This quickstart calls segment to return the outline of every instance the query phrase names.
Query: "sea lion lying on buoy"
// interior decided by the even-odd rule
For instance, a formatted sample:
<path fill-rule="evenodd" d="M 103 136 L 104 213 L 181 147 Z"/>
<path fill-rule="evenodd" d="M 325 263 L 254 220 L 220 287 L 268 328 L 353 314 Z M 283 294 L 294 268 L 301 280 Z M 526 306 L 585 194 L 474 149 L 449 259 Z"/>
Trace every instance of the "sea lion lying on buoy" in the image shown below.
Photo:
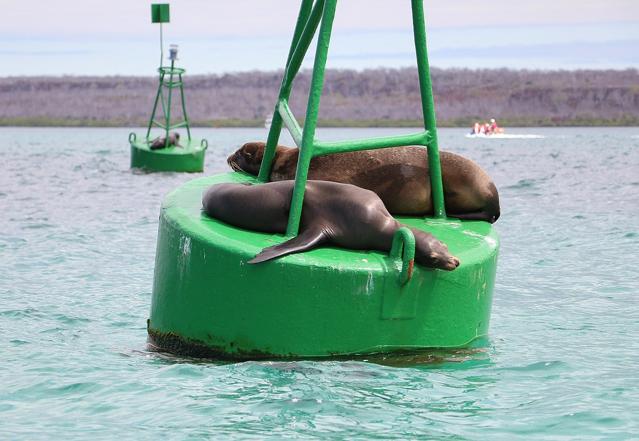
<path fill-rule="evenodd" d="M 426 148 L 413 146 L 341 153 L 313 158 L 308 171 L 308 179 L 347 183 L 371 190 L 378 194 L 390 213 L 401 215 L 420 215 L 433 213 L 429 173 Z M 500 216 L 499 196 L 494 183 L 485 171 L 474 162 L 457 154 L 441 151 L 440 155 L 446 212 L 451 217 L 469 220 L 482 220 L 494 223 Z M 257 175 L 261 164 L 265 146 L 263 142 L 249 142 L 228 157 L 227 163 L 235 170 Z M 299 149 L 277 146 L 271 173 L 271 181 L 295 179 Z"/>
<path fill-rule="evenodd" d="M 305 251 L 326 244 L 333 244 L 345 248 L 390 251 L 394 233 L 402 225 L 391 216 L 379 197 L 373 192 L 353 185 L 324 181 L 307 181 L 299 232 L 298 236 L 281 244 L 266 248 L 248 263 L 259 263 L 290 254 Z M 229 183 L 213 185 L 204 193 L 202 203 L 206 214 L 234 226 L 269 233 L 284 233 L 287 225 L 294 181 L 288 180 L 256 185 Z M 453 270 L 459 265 L 459 260 L 450 254 L 446 246 L 430 234 L 410 227 L 415 237 L 415 262 L 426 267 Z"/>
<path fill-rule="evenodd" d="M 163 149 L 167 146 L 166 141 L 166 137 L 158 137 L 153 140 L 150 145 L 150 149 L 153 150 Z M 174 146 L 179 147 L 183 147 L 179 144 L 180 134 L 176 132 L 169 133 L 168 147 Z"/>

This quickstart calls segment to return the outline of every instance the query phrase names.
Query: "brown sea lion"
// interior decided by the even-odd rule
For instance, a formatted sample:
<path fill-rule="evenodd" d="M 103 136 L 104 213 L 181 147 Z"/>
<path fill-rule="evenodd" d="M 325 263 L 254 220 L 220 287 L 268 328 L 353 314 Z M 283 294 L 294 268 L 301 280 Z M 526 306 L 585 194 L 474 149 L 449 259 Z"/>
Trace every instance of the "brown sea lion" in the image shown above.
<path fill-rule="evenodd" d="M 167 147 L 166 141 L 166 137 L 156 137 L 151 143 L 149 149 L 154 150 L 162 149 Z M 174 146 L 179 147 L 183 147 L 179 144 L 180 134 L 176 132 L 169 133 L 168 147 Z"/>
<path fill-rule="evenodd" d="M 375 193 L 350 184 L 309 180 L 306 186 L 299 235 L 281 244 L 266 248 L 248 263 L 257 263 L 294 253 L 309 250 L 327 243 L 350 249 L 371 249 L 385 251 L 390 250 L 394 233 L 402 225 L 393 218 Z M 294 181 L 288 180 L 257 185 L 226 183 L 211 186 L 204 194 L 202 202 L 206 214 L 237 227 L 271 233 L 284 233 L 286 229 Z M 459 260 L 450 254 L 446 246 L 430 234 L 410 227 L 415 237 L 415 262 L 426 267 L 453 270 L 459 265 Z"/>
<path fill-rule="evenodd" d="M 433 214 L 426 148 L 412 146 L 342 153 L 313 158 L 308 173 L 309 179 L 347 183 L 371 190 L 378 194 L 390 212 L 399 215 Z M 463 219 L 495 222 L 500 216 L 499 196 L 494 183 L 485 171 L 474 162 L 457 154 L 441 151 L 440 155 L 446 212 L 449 216 Z M 227 162 L 235 170 L 257 175 L 261 164 L 265 145 L 262 141 L 246 143 L 228 158 Z M 271 173 L 271 181 L 294 179 L 299 149 L 277 146 Z"/>

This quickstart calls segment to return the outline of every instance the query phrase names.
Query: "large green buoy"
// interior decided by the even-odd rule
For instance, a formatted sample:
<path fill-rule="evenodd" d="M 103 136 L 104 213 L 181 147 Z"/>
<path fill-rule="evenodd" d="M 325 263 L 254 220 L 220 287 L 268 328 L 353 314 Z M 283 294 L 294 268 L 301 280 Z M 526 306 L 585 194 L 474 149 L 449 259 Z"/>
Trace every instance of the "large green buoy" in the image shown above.
<path fill-rule="evenodd" d="M 316 139 L 315 132 L 336 0 L 303 0 L 268 138 L 266 150 L 258 178 L 236 172 L 193 180 L 176 189 L 165 198 L 161 209 L 151 311 L 148 326 L 150 343 L 161 349 L 179 353 L 240 359 L 282 357 L 328 357 L 445 347 L 462 347 L 487 334 L 490 316 L 499 242 L 491 224 L 479 221 L 463 221 L 447 218 L 445 213 L 432 92 L 425 40 L 425 27 L 422 0 L 412 0 L 413 21 L 425 130 L 417 134 L 326 143 Z M 414 240 L 409 229 L 398 229 L 390 254 L 356 251 L 329 247 L 292 255 L 258 265 L 246 264 L 259 250 L 297 235 L 308 169 L 312 157 L 341 152 L 401 146 L 420 145 L 428 148 L 434 214 L 433 218 L 401 217 L 400 222 L 429 232 L 448 245 L 450 251 L 460 259 L 461 265 L 452 273 L 413 266 Z M 288 128 L 300 152 L 286 236 L 272 235 L 236 228 L 205 216 L 201 208 L 202 192 L 211 185 L 222 182 L 267 182 L 275 149 L 283 124 Z M 319 35 L 304 128 L 299 126 L 288 105 L 293 80 L 319 26 Z"/>
<path fill-rule="evenodd" d="M 145 136 L 138 138 L 134 132 L 129 135 L 129 141 L 131 149 L 131 167 L 144 169 L 151 171 L 203 172 L 205 152 L 208 145 L 206 140 L 195 139 L 191 137 L 190 125 L 186 110 L 186 106 L 183 88 L 185 69 L 175 67 L 178 50 L 177 45 L 171 45 L 169 53 L 170 66 L 163 66 L 163 47 L 162 24 L 170 21 L 169 4 L 152 4 L 152 23 L 160 23 L 160 35 L 161 55 L 159 71 L 159 82 L 153 107 Z M 171 125 L 171 108 L 174 89 L 179 89 L 183 120 Z M 159 127 L 165 142 L 164 148 L 158 149 L 151 149 L 152 141 L 151 132 L 153 127 Z M 181 138 L 178 145 L 169 145 L 169 135 L 171 131 L 180 128 L 186 129 L 187 139 Z M 159 103 L 162 110 L 162 120 L 155 119 Z"/>

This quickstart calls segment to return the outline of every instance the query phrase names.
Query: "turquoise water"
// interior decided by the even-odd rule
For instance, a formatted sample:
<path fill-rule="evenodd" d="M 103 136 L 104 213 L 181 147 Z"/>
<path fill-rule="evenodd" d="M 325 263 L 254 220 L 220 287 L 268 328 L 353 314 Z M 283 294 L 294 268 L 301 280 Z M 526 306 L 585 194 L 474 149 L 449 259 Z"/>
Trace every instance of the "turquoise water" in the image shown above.
<path fill-rule="evenodd" d="M 147 351 L 145 323 L 149 312 L 159 205 L 164 193 L 198 175 L 141 173 L 129 171 L 128 129 L 25 129 L 1 128 L 0 135 L 0 440 L 78 439 L 301 439 L 596 440 L 639 439 L 639 256 L 639 129 L 519 129 L 510 132 L 541 134 L 543 139 L 465 139 L 463 130 L 441 130 L 441 147 L 474 158 L 494 177 L 501 194 L 502 216 L 496 225 L 502 240 L 489 341 L 480 349 L 365 361 L 316 361 L 220 363 L 185 359 Z M 223 159 L 243 141 L 265 138 L 265 129 L 214 129 L 197 131 L 209 139 L 207 174 L 228 170 Z M 326 129 L 319 134 L 325 139 L 398 133 L 392 130 Z"/>

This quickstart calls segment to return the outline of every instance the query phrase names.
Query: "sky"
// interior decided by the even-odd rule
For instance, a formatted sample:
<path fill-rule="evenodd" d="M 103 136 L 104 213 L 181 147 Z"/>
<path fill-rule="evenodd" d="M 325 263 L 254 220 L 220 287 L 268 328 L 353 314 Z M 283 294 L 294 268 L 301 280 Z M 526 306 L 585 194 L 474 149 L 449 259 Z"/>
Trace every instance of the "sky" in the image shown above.
<path fill-rule="evenodd" d="M 473 0 L 425 0 L 427 30 L 430 64 L 437 67 L 562 69 L 588 68 L 603 69 L 639 68 L 639 0 L 495 0 L 488 2 Z M 37 75 L 153 75 L 160 60 L 159 25 L 151 23 L 149 0 L 58 0 L 51 2 L 28 0 L 0 0 L 0 56 L 4 62 L 0 76 Z M 171 3 L 171 22 L 163 26 L 165 48 L 173 42 L 180 47 L 179 64 L 192 74 L 281 69 L 284 65 L 301 0 L 176 0 Z M 356 69 L 415 66 L 415 56 L 412 36 L 410 0 L 339 0 L 329 53 L 328 67 Z M 305 61 L 305 67 L 312 67 L 312 52 Z"/>

